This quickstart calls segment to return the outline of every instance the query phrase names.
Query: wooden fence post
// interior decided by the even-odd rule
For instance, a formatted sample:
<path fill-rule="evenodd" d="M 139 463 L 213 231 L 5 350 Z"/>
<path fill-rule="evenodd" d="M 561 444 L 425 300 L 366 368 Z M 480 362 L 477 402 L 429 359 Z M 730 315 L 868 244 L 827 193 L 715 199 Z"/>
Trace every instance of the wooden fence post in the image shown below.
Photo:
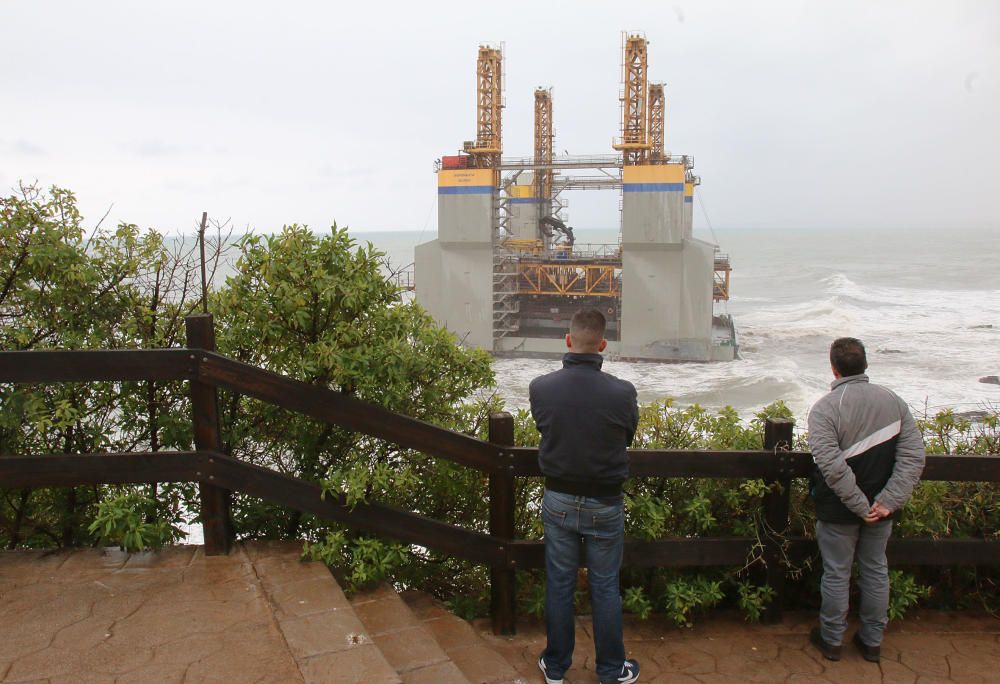
<path fill-rule="evenodd" d="M 515 538 L 515 497 L 513 467 L 511 459 L 502 450 L 499 460 L 504 470 L 489 474 L 490 534 L 502 541 L 506 557 L 510 557 L 509 543 Z M 514 561 L 508 561 L 492 565 L 490 571 L 490 589 L 491 601 L 490 610 L 493 633 L 512 636 L 516 629 L 516 581 Z M 514 424 L 512 415 L 505 412 L 491 413 L 489 420 L 489 441 L 502 448 L 514 445 Z"/>
<path fill-rule="evenodd" d="M 765 565 L 766 582 L 775 592 L 762 617 L 765 622 L 777 622 L 781 620 L 786 599 L 785 582 L 785 569 L 783 565 L 782 536 L 788 531 L 789 519 L 792 458 L 785 452 L 792 449 L 794 419 L 766 419 L 764 429 L 764 449 L 774 452 L 775 458 L 779 459 L 779 477 L 775 480 L 768 480 L 767 483 L 771 489 L 764 497 L 764 529 L 758 530 L 763 544 L 763 561 Z"/>
<path fill-rule="evenodd" d="M 222 555 L 228 553 L 234 535 L 230 515 L 231 491 L 213 484 L 214 475 L 209 474 L 207 480 L 199 481 L 205 555 Z M 194 440 L 196 449 L 222 452 L 222 446 L 219 419 L 217 387 L 194 379 L 189 382 L 193 414 Z M 197 368 L 197 350 L 215 351 L 215 339 L 213 319 L 212 314 L 194 314 L 185 319 L 187 347 L 192 351 L 192 363 Z"/>

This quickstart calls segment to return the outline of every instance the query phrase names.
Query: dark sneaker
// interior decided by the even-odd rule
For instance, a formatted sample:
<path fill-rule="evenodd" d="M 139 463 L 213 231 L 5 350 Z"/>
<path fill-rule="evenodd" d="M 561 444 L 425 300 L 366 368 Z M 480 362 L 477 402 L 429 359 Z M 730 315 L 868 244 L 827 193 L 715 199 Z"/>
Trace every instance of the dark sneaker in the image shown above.
<path fill-rule="evenodd" d="M 616 678 L 602 679 L 600 684 L 631 684 L 638 681 L 640 668 L 638 662 L 633 659 L 626 659 L 623 664 L 621 673 Z"/>
<path fill-rule="evenodd" d="M 538 661 L 538 665 L 543 674 L 546 684 L 563 684 L 564 682 L 563 678 L 551 678 L 548 673 L 544 659 L 544 656 L 540 656 Z"/>
<path fill-rule="evenodd" d="M 835 646 L 828 643 L 822 637 L 820 627 L 814 627 L 811 631 L 809 637 L 810 641 L 822 654 L 827 659 L 833 661 L 839 661 L 841 658 L 841 646 Z"/>
<path fill-rule="evenodd" d="M 867 662 L 880 663 L 880 646 L 871 646 L 864 643 L 861 638 L 859 633 L 856 631 L 852 638 L 852 642 L 856 645 L 862 656 Z"/>

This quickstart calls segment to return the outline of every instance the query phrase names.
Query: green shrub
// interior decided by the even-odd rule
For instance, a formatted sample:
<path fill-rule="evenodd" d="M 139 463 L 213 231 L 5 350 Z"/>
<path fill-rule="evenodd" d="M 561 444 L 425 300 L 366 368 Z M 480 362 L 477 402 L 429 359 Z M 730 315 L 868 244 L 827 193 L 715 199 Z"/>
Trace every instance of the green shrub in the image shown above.
<path fill-rule="evenodd" d="M 888 616 L 891 621 L 902 618 L 908 609 L 916 605 L 920 600 L 928 598 L 932 592 L 932 587 L 920 584 L 914 576 L 899 570 L 890 570 L 890 597 L 888 611 Z"/>
<path fill-rule="evenodd" d="M 773 588 L 767 585 L 753 585 L 747 581 L 742 581 L 737 584 L 738 599 L 737 604 L 748 622 L 759 622 L 764 611 L 775 597 L 775 592 Z"/>
<path fill-rule="evenodd" d="M 102 544 L 119 546 L 123 550 L 133 552 L 159 548 L 182 539 L 185 534 L 178 526 L 183 520 L 178 512 L 164 511 L 160 500 L 136 491 L 129 491 L 117 496 L 101 501 L 97 507 L 97 513 L 88 528 L 89 532 L 97 537 Z"/>

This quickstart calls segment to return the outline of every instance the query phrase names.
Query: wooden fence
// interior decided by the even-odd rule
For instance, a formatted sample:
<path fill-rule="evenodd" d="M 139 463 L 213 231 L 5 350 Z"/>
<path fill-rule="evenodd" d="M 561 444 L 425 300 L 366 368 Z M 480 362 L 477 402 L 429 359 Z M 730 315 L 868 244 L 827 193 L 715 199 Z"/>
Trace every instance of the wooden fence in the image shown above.
<path fill-rule="evenodd" d="M 133 453 L 13 455 L 0 458 L 0 488 L 165 482 L 199 482 L 206 554 L 227 553 L 234 537 L 229 511 L 232 491 L 241 492 L 363 531 L 383 535 L 490 566 L 492 627 L 499 633 L 513 633 L 515 622 L 515 582 L 517 570 L 544 567 L 544 542 L 515 539 L 515 479 L 540 475 L 535 448 L 514 447 L 514 423 L 509 413 L 490 415 L 489 442 L 451 431 L 354 399 L 336 391 L 298 381 L 215 354 L 213 318 L 206 314 L 187 318 L 187 349 L 120 351 L 46 351 L 0 352 L 0 384 L 144 380 L 187 380 L 190 384 L 195 451 Z M 365 501 L 348 508 L 345 495 L 321 497 L 320 485 L 246 463 L 222 453 L 217 396 L 220 387 L 335 425 L 484 472 L 489 476 L 489 535 L 378 503 Z M 799 557 L 815 552 L 812 540 L 788 537 L 791 479 L 808 477 L 814 467 L 809 453 L 792 451 L 792 421 L 770 421 L 765 425 L 764 450 L 742 451 L 666 450 L 629 450 L 631 477 L 761 479 L 773 485 L 765 498 L 763 524 L 758 537 L 695 538 L 625 541 L 624 564 L 642 567 L 738 566 L 745 564 L 759 542 L 763 576 L 777 593 L 764 618 L 778 619 L 784 597 L 783 552 Z M 889 549 L 891 563 L 918 565 L 1000 565 L 1000 543 L 984 539 L 908 539 L 892 539 Z M 928 456 L 924 480 L 1000 482 L 1000 455 L 977 456 Z"/>

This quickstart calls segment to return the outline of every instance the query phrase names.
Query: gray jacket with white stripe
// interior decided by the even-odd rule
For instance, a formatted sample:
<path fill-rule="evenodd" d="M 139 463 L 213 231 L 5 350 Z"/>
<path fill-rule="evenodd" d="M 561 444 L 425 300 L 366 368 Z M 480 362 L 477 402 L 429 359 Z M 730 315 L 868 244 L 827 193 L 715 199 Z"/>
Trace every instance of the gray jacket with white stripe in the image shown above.
<path fill-rule="evenodd" d="M 908 499 L 919 480 L 924 466 L 925 455 L 922 437 L 905 402 L 889 389 L 870 383 L 866 374 L 839 378 L 831 384 L 831 391 L 814 405 L 808 417 L 809 444 L 817 470 L 813 477 L 812 494 L 815 501 L 817 520 L 834 523 L 860 523 L 876 500 L 894 513 Z"/>

